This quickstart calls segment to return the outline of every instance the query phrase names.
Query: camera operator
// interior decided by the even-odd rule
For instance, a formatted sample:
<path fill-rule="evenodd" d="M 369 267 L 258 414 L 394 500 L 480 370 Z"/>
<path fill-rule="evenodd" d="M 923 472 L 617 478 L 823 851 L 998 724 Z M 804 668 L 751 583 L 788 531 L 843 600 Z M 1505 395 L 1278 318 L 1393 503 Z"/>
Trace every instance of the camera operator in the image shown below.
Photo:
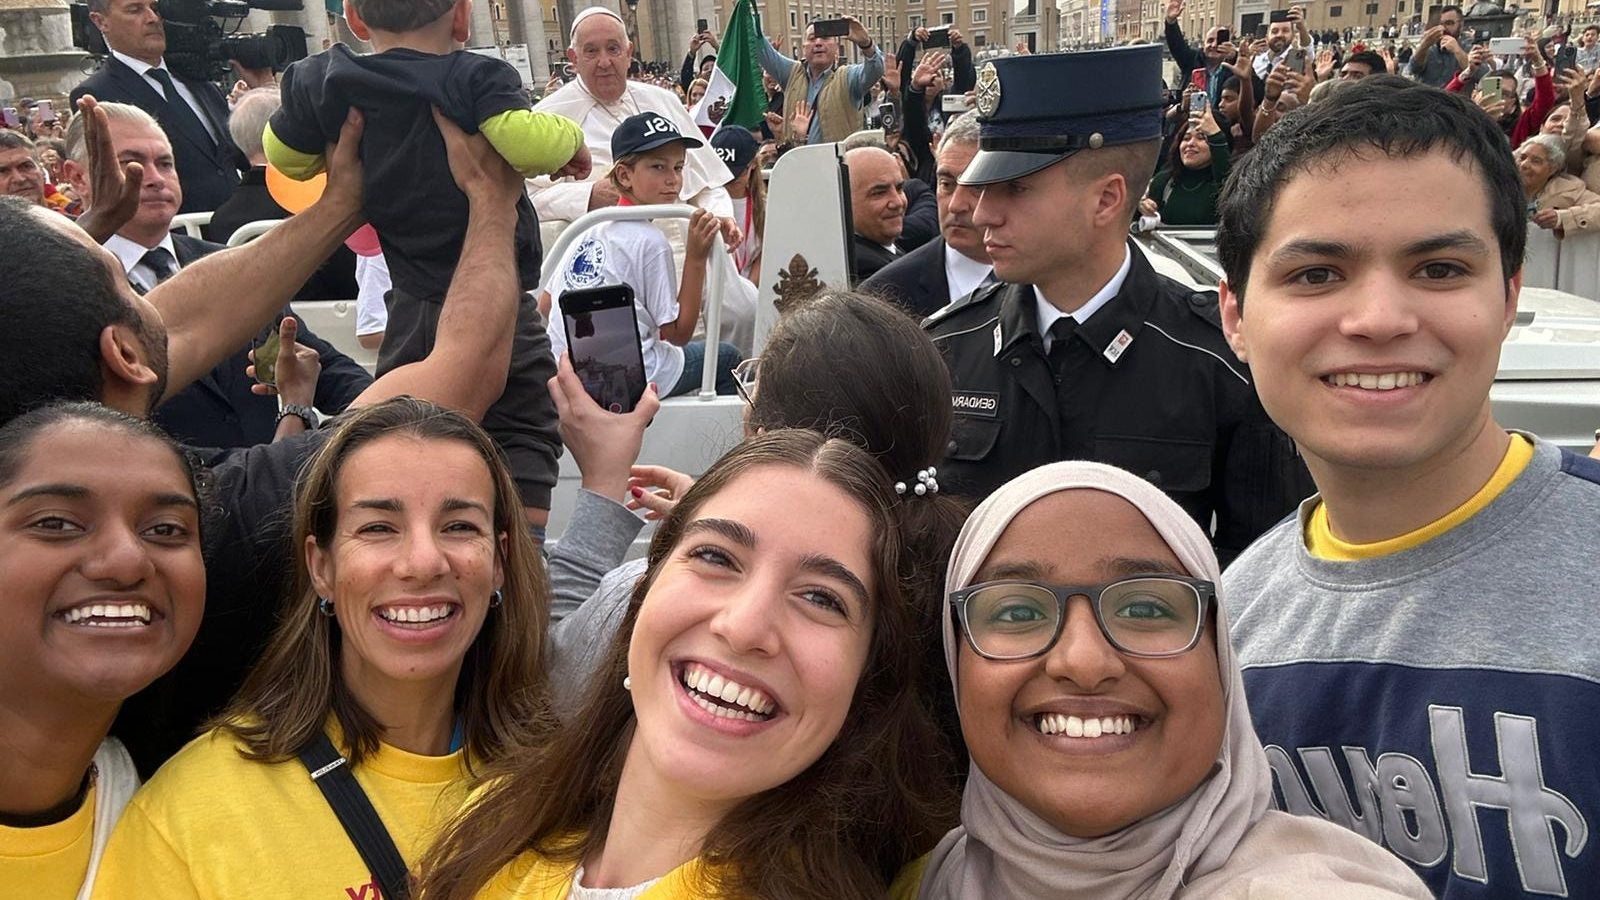
<path fill-rule="evenodd" d="M 87 93 L 101 101 L 123 103 L 139 107 L 157 119 L 172 144 L 185 199 L 179 213 L 213 211 L 231 196 L 250 164 L 232 140 L 227 129 L 228 107 L 220 91 L 213 85 L 172 73 L 162 60 L 167 47 L 165 27 L 154 0 L 87 0 L 90 19 L 104 37 L 110 53 L 99 69 L 70 93 L 73 106 Z"/>

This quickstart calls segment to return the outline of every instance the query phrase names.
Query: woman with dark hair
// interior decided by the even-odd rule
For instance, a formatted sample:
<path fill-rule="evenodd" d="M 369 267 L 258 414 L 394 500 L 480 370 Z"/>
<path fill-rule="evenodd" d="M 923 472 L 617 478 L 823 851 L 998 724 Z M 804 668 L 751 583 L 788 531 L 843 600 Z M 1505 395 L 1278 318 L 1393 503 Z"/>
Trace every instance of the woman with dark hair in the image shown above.
<path fill-rule="evenodd" d="M 296 587 L 287 597 L 269 645 L 231 705 L 213 725 L 165 765 L 133 799 L 111 843 L 95 895 L 107 897 L 324 897 L 362 894 L 372 884 L 387 898 L 403 891 L 359 844 L 347 816 L 364 799 L 372 809 L 364 834 L 396 859 L 401 875 L 464 800 L 471 767 L 498 759 L 539 716 L 546 601 L 539 558 L 528 534 L 515 485 L 493 440 L 466 417 L 422 401 L 402 397 L 351 413 L 315 455 L 300 479 L 295 504 Z"/>
<path fill-rule="evenodd" d="M 0 429 L 0 583 L 4 585 L 0 631 L 0 882 L 6 894 L 53 900 L 89 897 L 109 835 L 140 781 L 126 750 L 110 733 L 122 702 L 172 668 L 192 642 L 203 612 L 206 581 L 200 541 L 202 494 L 193 462 L 151 423 L 89 402 L 42 407 L 13 419 Z"/>
<path fill-rule="evenodd" d="M 1239 897 L 1356 898 L 1427 898 L 1432 896 L 1406 865 L 1379 845 L 1329 821 L 1270 810 L 1272 774 L 1246 705 L 1243 677 L 1230 645 L 1217 561 L 1208 538 L 1180 507 L 1149 482 L 1117 468 L 1087 461 L 1042 465 L 1008 482 L 978 506 L 960 533 L 950 562 L 943 634 L 947 668 L 973 763 L 962 805 L 962 823 L 898 880 L 890 896 L 899 900 L 1078 897 L 1112 900 Z"/>
<path fill-rule="evenodd" d="M 1230 170 L 1230 136 L 1220 128 L 1209 102 L 1201 111 L 1190 115 L 1173 140 L 1166 166 L 1153 177 L 1148 194 L 1154 200 L 1163 224 L 1171 226 L 1210 226 L 1217 222 L 1217 198 Z"/>
<path fill-rule="evenodd" d="M 716 463 L 664 519 L 651 544 L 647 570 L 572 724 L 510 757 L 420 866 L 420 899 L 490 898 L 880 898 L 896 866 L 928 844 L 951 809 L 937 760 L 930 757 L 933 729 L 915 688 L 919 663 L 917 612 L 901 586 L 900 501 L 882 467 L 857 446 L 810 431 L 784 429 L 753 437 Z"/>
<path fill-rule="evenodd" d="M 745 435 L 781 428 L 805 428 L 852 442 L 877 458 L 894 482 L 907 484 L 902 539 L 906 546 L 904 573 L 914 596 L 927 599 L 929 640 L 936 643 L 937 619 L 933 612 L 947 550 L 966 513 L 966 505 L 936 490 L 915 494 L 919 473 L 929 472 L 937 484 L 936 462 L 946 453 L 952 420 L 949 373 L 939 352 L 916 321 L 893 305 L 865 294 L 826 290 L 799 307 L 785 312 L 770 334 L 759 359 L 746 361 L 737 371 L 741 395 L 746 400 Z M 550 556 L 557 624 L 552 631 L 552 701 L 566 709 L 600 661 L 599 654 L 619 625 L 630 593 L 644 570 L 642 561 L 622 562 L 642 523 L 625 505 L 646 508 L 653 519 L 665 515 L 694 481 L 689 476 L 659 466 L 632 466 L 640 444 L 613 438 L 589 440 L 583 432 L 613 427 L 622 420 L 597 408 L 563 360 L 551 385 L 565 438 L 584 475 L 572 523 Z M 635 432 L 641 434 L 654 406 L 635 411 Z"/>

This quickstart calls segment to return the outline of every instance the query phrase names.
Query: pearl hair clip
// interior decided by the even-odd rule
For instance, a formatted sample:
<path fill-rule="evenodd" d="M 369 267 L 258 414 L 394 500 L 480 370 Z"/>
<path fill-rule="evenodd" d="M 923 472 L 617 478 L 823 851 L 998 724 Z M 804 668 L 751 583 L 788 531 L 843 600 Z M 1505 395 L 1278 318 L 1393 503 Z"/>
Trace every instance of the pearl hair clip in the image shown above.
<path fill-rule="evenodd" d="M 910 486 L 911 492 L 918 496 L 935 494 L 940 490 L 936 478 L 937 472 L 936 467 L 931 467 L 918 471 L 916 484 Z M 898 495 L 904 495 L 908 493 L 908 486 L 906 482 L 897 482 L 894 489 Z"/>

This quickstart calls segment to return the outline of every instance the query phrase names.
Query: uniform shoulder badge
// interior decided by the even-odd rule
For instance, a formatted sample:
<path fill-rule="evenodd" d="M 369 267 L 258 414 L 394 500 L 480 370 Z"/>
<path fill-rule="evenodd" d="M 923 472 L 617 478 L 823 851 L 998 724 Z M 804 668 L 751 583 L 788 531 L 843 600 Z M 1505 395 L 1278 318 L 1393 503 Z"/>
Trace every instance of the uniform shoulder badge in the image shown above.
<path fill-rule="evenodd" d="M 1001 83 L 993 61 L 984 63 L 978 74 L 975 87 L 977 111 L 984 118 L 992 117 L 997 110 L 1001 99 Z"/>

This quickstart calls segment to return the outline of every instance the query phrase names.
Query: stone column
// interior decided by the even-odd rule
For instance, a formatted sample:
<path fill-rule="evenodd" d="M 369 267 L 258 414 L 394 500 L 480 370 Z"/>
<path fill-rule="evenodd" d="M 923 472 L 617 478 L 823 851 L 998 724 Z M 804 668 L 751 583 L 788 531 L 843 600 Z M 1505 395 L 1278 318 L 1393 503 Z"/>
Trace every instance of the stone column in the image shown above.
<path fill-rule="evenodd" d="M 493 30 L 492 13 L 488 0 L 483 0 L 472 4 L 472 18 L 471 33 L 466 45 L 471 48 L 498 46 L 498 42 Z"/>
<path fill-rule="evenodd" d="M 26 96 L 55 99 L 63 98 L 86 77 L 87 54 L 73 47 L 67 0 L 0 0 L 0 98 L 9 101 Z M 63 102 L 58 108 L 67 110 Z"/>
<path fill-rule="evenodd" d="M 528 47 L 529 56 L 536 82 L 542 83 L 548 76 L 548 54 L 547 37 L 544 27 L 543 6 L 540 0 L 512 0 L 508 8 L 511 25 L 511 41 L 515 43 L 525 43 Z"/>

